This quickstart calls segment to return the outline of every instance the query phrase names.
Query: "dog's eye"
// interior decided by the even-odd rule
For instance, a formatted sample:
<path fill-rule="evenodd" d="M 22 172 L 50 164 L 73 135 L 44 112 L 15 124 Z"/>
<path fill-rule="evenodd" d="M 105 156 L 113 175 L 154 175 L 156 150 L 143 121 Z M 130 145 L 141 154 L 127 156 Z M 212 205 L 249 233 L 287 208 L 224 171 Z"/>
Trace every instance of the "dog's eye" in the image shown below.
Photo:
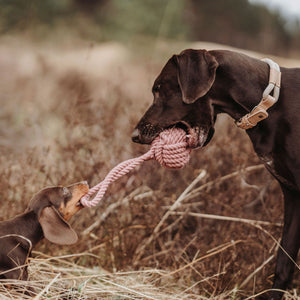
<path fill-rule="evenodd" d="M 158 93 L 160 89 L 161 85 L 159 85 L 161 84 L 157 85 L 154 87 L 153 88 L 153 93 Z"/>
<path fill-rule="evenodd" d="M 70 192 L 68 189 L 69 188 L 63 187 L 63 196 L 69 196 Z"/>

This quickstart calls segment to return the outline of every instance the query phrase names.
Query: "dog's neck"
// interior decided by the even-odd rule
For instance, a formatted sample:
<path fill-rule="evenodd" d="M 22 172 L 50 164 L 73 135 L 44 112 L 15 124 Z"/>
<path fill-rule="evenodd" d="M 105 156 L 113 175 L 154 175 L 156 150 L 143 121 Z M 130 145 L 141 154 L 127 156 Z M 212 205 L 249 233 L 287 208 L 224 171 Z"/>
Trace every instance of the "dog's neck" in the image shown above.
<path fill-rule="evenodd" d="M 216 58 L 219 64 L 215 82 L 211 90 L 208 95 L 212 100 L 215 116 L 219 113 L 226 113 L 236 120 L 238 120 L 253 109 L 261 100 L 263 92 L 268 85 L 269 77 L 269 68 L 268 64 L 260 60 L 252 58 L 242 54 L 234 53 L 230 51 L 210 51 Z M 254 149 L 259 156 L 267 155 L 272 156 L 275 141 L 276 131 L 278 120 L 278 114 L 274 114 L 274 110 L 277 110 L 278 104 L 276 104 L 271 115 L 265 120 L 259 123 L 254 127 L 246 131 L 252 142 Z"/>
<path fill-rule="evenodd" d="M 5 222 L 11 223 L 7 225 L 8 229 L 12 231 L 16 234 L 22 236 L 27 239 L 31 241 L 33 248 L 42 238 L 43 240 L 43 232 L 39 222 L 38 217 L 34 211 L 29 211 L 19 215 L 12 219 Z M 24 245 L 25 245 L 29 244 L 24 239 Z M 23 225 L 26 224 L 26 226 Z"/>
<path fill-rule="evenodd" d="M 209 95 L 215 108 L 215 112 L 216 114 L 224 112 L 228 114 L 236 120 L 248 113 L 260 102 L 264 90 L 268 84 L 269 74 L 269 68 L 267 64 L 257 59 L 252 58 L 242 54 L 234 53 L 230 51 L 210 51 L 216 58 L 219 64 L 217 70 L 216 79 Z"/>

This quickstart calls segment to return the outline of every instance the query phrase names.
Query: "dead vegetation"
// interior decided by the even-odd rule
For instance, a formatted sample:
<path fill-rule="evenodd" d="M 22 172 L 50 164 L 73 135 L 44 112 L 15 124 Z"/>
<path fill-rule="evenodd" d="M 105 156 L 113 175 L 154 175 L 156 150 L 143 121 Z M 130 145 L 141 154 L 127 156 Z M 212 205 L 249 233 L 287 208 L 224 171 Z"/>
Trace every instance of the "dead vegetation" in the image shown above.
<path fill-rule="evenodd" d="M 204 149 L 193 152 L 190 164 L 182 170 L 171 171 L 163 169 L 155 162 L 147 162 L 111 186 L 101 204 L 96 208 L 83 210 L 71 220 L 81 240 L 73 247 L 60 247 L 43 241 L 35 251 L 30 266 L 30 285 L 34 287 L 37 299 L 249 299 L 262 290 L 270 289 L 283 216 L 282 197 L 279 187 L 263 167 L 253 151 L 250 143 L 244 132 L 236 128 L 231 120 L 221 115 L 216 125 L 216 134 L 209 146 Z M 151 101 L 151 83 L 165 62 L 130 56 L 122 47 L 122 55 L 115 59 L 108 50 L 109 45 L 94 47 L 82 45 L 78 52 L 68 49 L 53 49 L 26 44 L 20 49 L 15 41 L 6 41 L 0 48 L 1 56 L 7 58 L 0 61 L 1 84 L 0 139 L 0 196 L 1 206 L 0 219 L 7 219 L 24 210 L 31 196 L 45 186 L 70 183 L 85 180 L 92 186 L 102 180 L 108 171 L 119 162 L 145 152 L 149 147 L 131 144 L 130 135 L 136 122 Z M 24 282 L 14 282 L 21 289 L 10 289 L 1 281 L 0 288 L 1 299 L 26 299 L 27 295 L 22 295 Z M 286 299 L 299 299 L 299 265 L 296 266 L 294 288 L 286 295 Z M 112 52 L 116 50 L 119 46 L 111 45 Z M 162 48 L 163 58 L 166 50 Z"/>

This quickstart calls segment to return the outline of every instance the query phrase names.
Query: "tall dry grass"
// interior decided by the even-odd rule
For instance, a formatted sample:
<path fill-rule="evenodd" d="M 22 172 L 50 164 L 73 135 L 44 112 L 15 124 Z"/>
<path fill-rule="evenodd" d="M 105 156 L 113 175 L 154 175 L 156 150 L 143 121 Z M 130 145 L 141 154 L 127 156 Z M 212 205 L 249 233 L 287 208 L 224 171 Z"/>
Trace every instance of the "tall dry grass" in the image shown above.
<path fill-rule="evenodd" d="M 70 247 L 53 245 L 45 240 L 35 250 L 30 266 L 30 285 L 34 287 L 37 299 L 246 299 L 271 286 L 276 255 L 283 217 L 282 196 L 278 185 L 264 169 L 254 153 L 250 142 L 243 131 L 237 129 L 229 118 L 221 115 L 216 125 L 216 134 L 209 146 L 192 154 L 191 162 L 182 170 L 165 170 L 155 162 L 147 162 L 111 186 L 101 204 L 96 208 L 83 210 L 70 221 L 79 235 L 79 243 Z M 145 152 L 148 147 L 131 143 L 130 136 L 135 124 L 151 101 L 151 84 L 165 62 L 159 58 L 160 48 L 156 48 L 156 54 L 135 55 L 118 44 L 94 45 L 83 44 L 56 48 L 48 45 L 35 45 L 12 39 L 4 39 L 0 44 L 0 101 L 1 105 L 0 116 L 0 198 L 1 204 L 0 219 L 7 219 L 24 210 L 31 196 L 45 186 L 71 183 L 87 179 L 91 186 L 99 182 L 111 168 L 121 161 Z M 3 299 L 28 297 L 16 289 L 9 289 L 1 282 L 0 292 Z M 295 272 L 294 288 L 286 295 L 286 299 L 297 299 L 299 295 L 299 266 Z M 161 57 L 167 56 L 167 50 L 163 46 Z M 172 50 L 169 44 L 169 55 L 179 50 Z M 24 283 L 13 283 L 21 288 Z"/>

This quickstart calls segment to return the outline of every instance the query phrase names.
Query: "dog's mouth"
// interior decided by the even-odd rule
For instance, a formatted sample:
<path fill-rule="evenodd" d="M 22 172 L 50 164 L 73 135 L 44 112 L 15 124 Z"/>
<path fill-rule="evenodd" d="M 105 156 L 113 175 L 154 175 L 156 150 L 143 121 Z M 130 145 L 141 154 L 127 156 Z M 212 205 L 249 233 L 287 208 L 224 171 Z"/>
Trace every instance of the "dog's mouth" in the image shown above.
<path fill-rule="evenodd" d="M 208 131 L 201 127 L 196 126 L 192 126 L 188 123 L 184 121 L 179 121 L 172 125 L 167 128 L 171 128 L 173 127 L 182 129 L 186 132 L 188 145 L 191 149 L 199 148 L 203 147 L 206 142 L 208 133 Z"/>
<path fill-rule="evenodd" d="M 80 200 L 84 195 L 88 193 L 89 189 L 88 183 L 84 181 L 72 185 L 68 187 L 71 190 L 72 194 L 72 198 L 66 203 L 62 203 L 59 209 L 60 213 L 62 214 L 64 219 L 67 221 L 81 209 L 83 208 L 83 206 L 77 204 L 79 203 L 80 204 Z"/>
<path fill-rule="evenodd" d="M 192 126 L 188 123 L 184 121 L 179 121 L 173 123 L 168 126 L 161 127 L 159 126 L 154 126 L 150 124 L 143 126 L 141 130 L 137 129 L 133 132 L 132 139 L 135 142 L 145 144 L 151 144 L 153 141 L 163 130 L 171 128 L 178 128 L 182 129 L 186 132 L 188 145 L 189 148 L 193 149 L 202 147 L 207 144 L 210 139 L 209 137 L 210 129 L 205 127 L 197 126 Z"/>

